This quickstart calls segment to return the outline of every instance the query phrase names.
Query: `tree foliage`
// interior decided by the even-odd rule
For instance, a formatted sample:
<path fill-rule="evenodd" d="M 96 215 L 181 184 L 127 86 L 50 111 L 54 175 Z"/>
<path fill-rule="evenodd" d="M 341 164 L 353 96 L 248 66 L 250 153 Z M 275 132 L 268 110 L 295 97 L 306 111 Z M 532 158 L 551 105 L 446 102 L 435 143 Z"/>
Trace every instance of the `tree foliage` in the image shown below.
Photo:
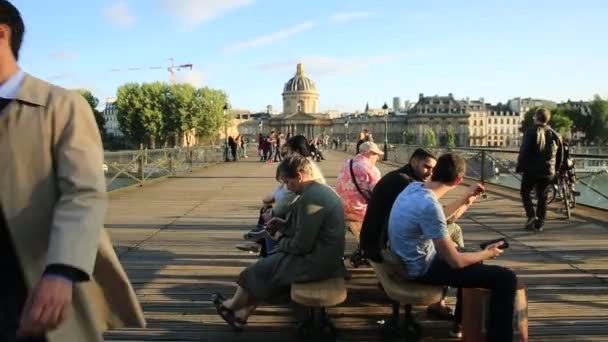
<path fill-rule="evenodd" d="M 437 145 L 437 139 L 435 134 L 433 130 L 429 128 L 427 128 L 424 135 L 424 146 L 429 147 L 436 147 Z"/>
<path fill-rule="evenodd" d="M 83 96 L 90 106 L 93 113 L 100 132 L 102 139 L 105 139 L 106 135 L 105 128 L 105 120 L 102 113 L 96 109 L 100 101 L 93 95 L 91 91 L 82 89 L 84 90 L 79 90 L 79 93 Z"/>
<path fill-rule="evenodd" d="M 590 106 L 591 112 L 590 125 L 588 132 L 584 132 L 588 135 L 588 140 L 596 142 L 598 144 L 604 144 L 608 143 L 608 100 L 603 100 L 600 96 L 596 95 L 593 101 Z"/>
<path fill-rule="evenodd" d="M 209 88 L 203 88 L 197 89 L 187 84 L 170 85 L 158 82 L 141 84 L 133 83 L 127 83 L 119 88 L 117 94 L 117 118 L 122 131 L 132 142 L 154 148 L 161 143 L 177 145 L 183 133 L 196 130 L 198 136 L 214 138 L 223 123 L 223 108 L 228 99 L 223 91 Z"/>
<path fill-rule="evenodd" d="M 450 126 L 447 130 L 446 134 L 447 140 L 447 146 L 452 148 L 456 146 L 455 139 L 455 133 L 454 128 Z"/>

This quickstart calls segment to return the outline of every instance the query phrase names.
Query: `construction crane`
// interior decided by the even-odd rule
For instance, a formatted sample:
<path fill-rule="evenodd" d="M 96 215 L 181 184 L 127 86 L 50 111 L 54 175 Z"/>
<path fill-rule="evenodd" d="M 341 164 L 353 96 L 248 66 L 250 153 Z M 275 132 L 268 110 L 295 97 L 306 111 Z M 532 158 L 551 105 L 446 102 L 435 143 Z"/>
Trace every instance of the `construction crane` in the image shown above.
<path fill-rule="evenodd" d="M 170 73 L 170 84 L 175 86 L 176 82 L 176 71 L 179 71 L 183 69 L 187 69 L 192 70 L 193 68 L 193 64 L 189 64 L 175 65 L 174 63 L 174 59 L 170 57 L 171 64 L 166 68 Z M 154 67 L 138 67 L 122 69 L 117 68 L 109 70 L 112 72 L 130 71 L 147 70 L 161 70 L 165 67 L 156 66 Z"/>

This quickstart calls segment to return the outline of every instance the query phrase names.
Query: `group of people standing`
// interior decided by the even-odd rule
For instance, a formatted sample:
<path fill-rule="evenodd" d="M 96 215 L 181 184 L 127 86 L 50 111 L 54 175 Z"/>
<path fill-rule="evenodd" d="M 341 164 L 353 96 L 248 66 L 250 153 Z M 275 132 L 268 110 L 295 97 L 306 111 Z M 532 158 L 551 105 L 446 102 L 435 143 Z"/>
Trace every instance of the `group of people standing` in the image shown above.
<path fill-rule="evenodd" d="M 279 131 L 277 135 L 273 129 L 270 134 L 266 135 L 259 133 L 258 138 L 258 146 L 257 150 L 260 158 L 260 162 L 266 162 L 270 163 L 274 162 L 278 162 L 282 160 L 281 149 L 285 144 L 286 140 L 289 139 L 289 133 L 287 136 L 283 133 Z"/>

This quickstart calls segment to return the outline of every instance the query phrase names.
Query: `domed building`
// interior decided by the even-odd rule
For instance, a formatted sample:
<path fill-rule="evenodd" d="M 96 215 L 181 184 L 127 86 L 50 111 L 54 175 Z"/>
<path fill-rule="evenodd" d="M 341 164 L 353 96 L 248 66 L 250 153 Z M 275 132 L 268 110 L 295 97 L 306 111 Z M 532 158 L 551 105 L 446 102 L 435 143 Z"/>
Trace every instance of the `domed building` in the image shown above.
<path fill-rule="evenodd" d="M 285 83 L 282 94 L 283 100 L 283 113 L 270 119 L 270 127 L 278 132 L 289 133 L 292 135 L 301 134 L 309 138 L 317 137 L 327 131 L 331 126 L 331 121 L 327 116 L 319 113 L 319 94 L 314 81 L 306 77 L 302 63 L 298 63 L 295 75 Z"/>
<path fill-rule="evenodd" d="M 282 95 L 283 99 L 283 113 L 285 114 L 302 112 L 307 113 L 318 113 L 318 107 L 319 93 L 316 88 L 314 81 L 305 76 L 302 62 L 297 65 L 296 75 L 285 84 Z"/>

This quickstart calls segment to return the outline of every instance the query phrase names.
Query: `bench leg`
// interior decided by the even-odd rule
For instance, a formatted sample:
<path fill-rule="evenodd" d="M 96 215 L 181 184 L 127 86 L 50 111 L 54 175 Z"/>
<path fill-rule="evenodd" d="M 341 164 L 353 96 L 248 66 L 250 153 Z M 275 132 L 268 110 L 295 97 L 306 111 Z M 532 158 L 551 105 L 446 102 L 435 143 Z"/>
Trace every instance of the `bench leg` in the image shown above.
<path fill-rule="evenodd" d="M 404 322 L 404 329 L 405 341 L 419 341 L 422 336 L 422 328 L 418 322 L 417 323 L 412 313 L 412 305 L 408 304 L 405 305 Z"/>
<path fill-rule="evenodd" d="M 302 337 L 325 337 L 331 339 L 335 339 L 336 331 L 334 326 L 327 314 L 326 308 L 322 307 L 320 308 L 312 307 L 306 308 L 306 319 L 298 326 L 298 334 Z"/>
<path fill-rule="evenodd" d="M 400 303 L 396 301 L 391 300 L 392 312 L 391 316 L 382 324 L 382 332 L 385 338 L 389 338 L 400 335 L 400 330 L 399 326 L 400 320 Z"/>

